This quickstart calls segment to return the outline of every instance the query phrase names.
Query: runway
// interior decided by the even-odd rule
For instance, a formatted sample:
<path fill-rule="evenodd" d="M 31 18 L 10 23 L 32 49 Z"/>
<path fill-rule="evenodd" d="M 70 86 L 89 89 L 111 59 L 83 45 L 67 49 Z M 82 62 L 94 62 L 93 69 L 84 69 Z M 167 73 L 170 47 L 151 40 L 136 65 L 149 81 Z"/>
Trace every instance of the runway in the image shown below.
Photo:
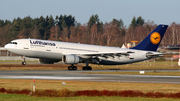
<path fill-rule="evenodd" d="M 131 75 L 113 74 L 87 74 L 84 72 L 114 72 L 117 70 L 100 70 L 84 71 L 80 70 L 76 71 L 58 70 L 49 70 L 45 71 L 39 70 L 28 71 L 22 70 L 24 71 L 0 71 L 0 78 L 5 79 L 39 79 L 56 80 L 66 80 L 88 81 L 105 82 L 126 82 L 143 83 L 163 83 L 176 84 L 180 84 L 180 76 L 159 76 L 141 75 Z M 119 71 L 124 72 L 129 72 L 138 71 L 136 70 L 118 70 L 119 73 Z M 178 70 L 158 70 L 161 71 L 180 71 Z M 151 70 L 146 70 L 149 71 L 153 71 Z"/>

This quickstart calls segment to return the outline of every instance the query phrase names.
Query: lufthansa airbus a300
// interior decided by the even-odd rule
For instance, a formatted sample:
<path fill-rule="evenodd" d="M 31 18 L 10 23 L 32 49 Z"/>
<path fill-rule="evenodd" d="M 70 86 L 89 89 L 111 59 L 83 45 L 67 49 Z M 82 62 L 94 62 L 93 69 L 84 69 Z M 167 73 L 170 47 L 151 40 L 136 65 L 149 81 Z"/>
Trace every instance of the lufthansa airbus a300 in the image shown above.
<path fill-rule="evenodd" d="M 94 45 L 83 44 L 64 42 L 53 41 L 34 39 L 20 39 L 14 40 L 9 43 L 5 45 L 5 49 L 13 53 L 23 56 L 34 58 L 39 58 L 39 59 L 41 63 L 52 64 L 55 62 L 63 61 L 63 63 L 71 65 L 68 68 L 68 70 L 77 70 L 77 67 L 73 65 L 80 63 L 86 63 L 86 65 L 81 69 L 86 70 L 92 70 L 92 67 L 89 66 L 89 63 L 95 64 L 108 65 L 117 65 L 133 63 L 142 61 L 161 56 L 163 56 L 163 53 L 157 52 L 156 51 L 165 33 L 168 26 L 169 25 L 159 25 L 139 44 L 131 49 L 127 49 L 115 47 L 111 47 Z M 22 64 L 26 64 L 25 60 L 24 62 L 23 60 Z"/>

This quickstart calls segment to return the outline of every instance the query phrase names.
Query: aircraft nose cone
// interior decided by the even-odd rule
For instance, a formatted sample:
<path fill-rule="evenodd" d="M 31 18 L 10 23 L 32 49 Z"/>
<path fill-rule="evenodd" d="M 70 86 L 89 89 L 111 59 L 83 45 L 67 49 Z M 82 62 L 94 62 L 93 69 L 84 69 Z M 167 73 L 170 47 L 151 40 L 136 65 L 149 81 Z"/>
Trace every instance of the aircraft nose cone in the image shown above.
<path fill-rule="evenodd" d="M 11 45 L 7 44 L 3 47 L 7 50 L 11 47 L 9 46 Z"/>
<path fill-rule="evenodd" d="M 3 47 L 6 49 L 8 47 L 7 44 Z"/>

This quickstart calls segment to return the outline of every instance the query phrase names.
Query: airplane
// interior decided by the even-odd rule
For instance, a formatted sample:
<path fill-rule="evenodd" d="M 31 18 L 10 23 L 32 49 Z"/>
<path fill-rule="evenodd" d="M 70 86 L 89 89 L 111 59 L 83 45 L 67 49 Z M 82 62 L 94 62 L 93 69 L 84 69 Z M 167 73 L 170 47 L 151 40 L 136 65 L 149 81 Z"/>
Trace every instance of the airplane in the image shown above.
<path fill-rule="evenodd" d="M 34 58 L 39 58 L 40 63 L 49 64 L 54 64 L 52 63 L 61 61 L 65 64 L 69 64 L 68 70 L 77 70 L 76 64 L 80 63 L 84 63 L 87 65 L 82 68 L 82 70 L 92 70 L 92 68 L 93 67 L 89 66 L 89 63 L 93 64 L 106 65 L 119 65 L 133 63 L 142 61 L 162 56 L 166 53 L 164 53 L 156 52 L 159 45 L 169 25 L 165 25 L 161 24 L 156 27 L 143 41 L 136 46 L 132 48 L 129 49 L 125 48 L 112 47 L 104 46 L 92 45 L 76 43 L 64 42 L 54 41 L 35 39 L 17 39 L 12 41 L 4 46 L 5 49 L 13 53 L 23 56 Z M 26 64 L 25 60 L 21 63 L 24 65 Z"/>

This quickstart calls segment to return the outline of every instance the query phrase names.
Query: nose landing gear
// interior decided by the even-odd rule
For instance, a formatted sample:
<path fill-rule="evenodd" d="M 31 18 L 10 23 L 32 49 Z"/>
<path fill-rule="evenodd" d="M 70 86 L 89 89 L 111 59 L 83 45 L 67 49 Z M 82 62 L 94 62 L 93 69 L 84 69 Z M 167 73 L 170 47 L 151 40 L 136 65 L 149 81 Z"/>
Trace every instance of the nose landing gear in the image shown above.
<path fill-rule="evenodd" d="M 23 57 L 22 65 L 26 65 L 25 58 Z"/>

